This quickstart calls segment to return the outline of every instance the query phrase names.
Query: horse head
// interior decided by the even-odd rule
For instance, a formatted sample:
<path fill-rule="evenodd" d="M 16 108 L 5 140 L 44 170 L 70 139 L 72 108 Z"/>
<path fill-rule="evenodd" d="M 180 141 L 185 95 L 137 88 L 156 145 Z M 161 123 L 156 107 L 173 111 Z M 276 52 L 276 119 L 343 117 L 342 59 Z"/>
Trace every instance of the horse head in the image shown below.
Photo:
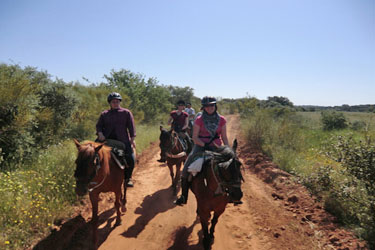
<path fill-rule="evenodd" d="M 90 182 L 94 179 L 100 167 L 100 160 L 98 152 L 102 148 L 103 144 L 96 144 L 94 143 L 80 144 L 75 138 L 74 141 L 78 150 L 78 155 L 76 161 L 75 160 L 76 165 L 76 169 L 74 175 L 76 182 L 76 186 L 75 190 L 76 194 L 81 196 L 86 194 L 89 190 L 88 186 L 89 186 Z"/>
<path fill-rule="evenodd" d="M 165 152 L 169 149 L 171 148 L 172 142 L 172 131 L 168 131 L 161 126 L 160 125 L 160 129 L 161 133 L 159 138 L 160 140 L 160 147 L 163 152 Z"/>
<path fill-rule="evenodd" d="M 241 171 L 241 166 L 242 164 L 238 158 L 236 154 L 237 144 L 236 138 L 233 143 L 233 148 L 228 147 L 224 148 L 222 154 L 230 160 L 223 162 L 218 164 L 219 173 L 221 181 L 221 185 L 223 186 L 225 192 L 228 194 L 231 201 L 236 202 L 240 201 L 243 195 L 241 188 L 242 181 L 244 181 Z"/>

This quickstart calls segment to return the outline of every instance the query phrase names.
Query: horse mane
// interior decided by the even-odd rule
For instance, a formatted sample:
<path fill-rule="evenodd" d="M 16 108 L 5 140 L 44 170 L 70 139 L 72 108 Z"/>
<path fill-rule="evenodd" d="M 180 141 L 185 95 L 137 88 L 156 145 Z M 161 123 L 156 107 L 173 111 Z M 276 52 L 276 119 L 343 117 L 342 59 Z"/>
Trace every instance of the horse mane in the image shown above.
<path fill-rule="evenodd" d="M 82 141 L 81 146 L 90 146 L 96 148 L 98 146 L 102 145 L 103 143 L 96 142 L 87 140 L 83 142 Z M 103 153 L 108 152 L 110 152 L 112 148 L 110 146 L 104 145 L 103 146 L 99 152 L 99 155 L 101 150 Z"/>
<path fill-rule="evenodd" d="M 236 157 L 236 155 L 234 151 L 230 146 L 225 145 L 218 148 L 213 152 L 212 153 L 215 161 L 218 162 L 224 162 Z"/>

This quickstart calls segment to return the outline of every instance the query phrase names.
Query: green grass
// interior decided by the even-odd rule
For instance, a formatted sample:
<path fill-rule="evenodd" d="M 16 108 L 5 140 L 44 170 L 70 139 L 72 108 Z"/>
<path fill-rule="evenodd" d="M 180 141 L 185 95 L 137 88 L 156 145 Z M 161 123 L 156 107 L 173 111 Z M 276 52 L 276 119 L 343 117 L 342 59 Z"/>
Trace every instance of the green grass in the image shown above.
<path fill-rule="evenodd" d="M 356 121 L 362 121 L 369 125 L 370 129 L 375 129 L 375 113 L 355 112 L 342 112 L 349 123 L 353 123 Z M 319 129 L 323 126 L 320 120 L 321 118 L 321 112 L 297 112 L 297 114 L 301 116 L 306 126 L 311 129 Z"/>
<path fill-rule="evenodd" d="M 375 113 L 342 112 L 350 123 L 357 121 L 363 122 L 367 125 L 359 129 L 352 129 L 351 124 L 347 129 L 339 130 L 324 131 L 320 122 L 320 112 L 299 112 L 295 114 L 284 114 L 282 118 L 272 116 L 272 112 L 265 110 L 257 110 L 253 115 L 242 121 L 242 127 L 250 144 L 257 141 L 265 153 L 271 156 L 273 161 L 283 169 L 295 175 L 313 194 L 325 203 L 326 209 L 338 217 L 340 221 L 366 239 L 370 244 L 375 245 L 372 235 L 375 226 L 368 223 L 371 214 L 369 208 L 369 196 L 363 190 L 363 185 L 356 179 L 356 185 L 352 184 L 353 177 L 343 167 L 340 163 L 335 161 L 329 156 L 338 140 L 339 136 L 346 138 L 351 137 L 357 141 L 375 141 Z M 349 198 L 349 194 L 353 195 L 361 203 L 355 202 Z M 367 204 L 366 206 L 358 204 Z"/>
<path fill-rule="evenodd" d="M 73 205 L 78 201 L 74 192 L 75 182 L 73 175 L 75 168 L 75 162 L 77 150 L 72 140 L 68 140 L 58 145 L 52 146 L 40 153 L 33 159 L 32 163 L 12 172 L 0 172 L 0 223 L 1 227 L 0 234 L 0 249 L 24 249 L 29 247 L 43 237 L 48 234 L 55 222 L 69 217 L 73 211 Z M 137 153 L 141 154 L 153 141 L 157 141 L 160 133 L 159 126 L 139 125 L 137 129 L 136 144 L 137 142 Z"/>
<path fill-rule="evenodd" d="M 135 140 L 136 142 L 136 148 L 137 154 L 142 154 L 143 150 L 149 147 L 151 142 L 154 142 L 158 140 L 160 135 L 160 126 L 156 125 L 152 126 L 146 125 L 141 125 L 137 126 L 137 135 Z"/>

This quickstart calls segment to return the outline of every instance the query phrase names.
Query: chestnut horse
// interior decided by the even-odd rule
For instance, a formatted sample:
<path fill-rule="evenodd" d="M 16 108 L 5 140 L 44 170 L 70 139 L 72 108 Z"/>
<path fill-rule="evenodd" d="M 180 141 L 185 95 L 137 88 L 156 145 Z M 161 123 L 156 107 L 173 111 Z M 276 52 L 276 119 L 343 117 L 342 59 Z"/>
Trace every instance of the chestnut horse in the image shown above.
<path fill-rule="evenodd" d="M 119 167 L 117 159 L 114 158 L 111 153 L 111 148 L 100 143 L 89 141 L 81 145 L 75 138 L 74 140 L 78 150 L 78 155 L 76 161 L 76 168 L 74 176 L 76 180 L 76 186 L 75 191 L 77 195 L 82 196 L 89 192 L 89 196 L 92 206 L 92 221 L 91 219 L 92 226 L 94 246 L 97 247 L 98 239 L 97 233 L 98 221 L 98 208 L 99 194 L 102 192 L 115 192 L 115 206 L 117 214 L 115 227 L 116 226 L 121 224 L 121 216 L 120 207 L 122 208 L 122 212 L 125 212 L 126 194 L 126 184 L 124 181 L 124 170 Z M 124 192 L 122 195 L 122 185 L 124 182 Z"/>
<path fill-rule="evenodd" d="M 205 250 L 210 249 L 214 238 L 214 232 L 219 216 L 224 212 L 228 202 L 239 203 L 242 197 L 241 182 L 244 180 L 241 173 L 241 163 L 236 155 L 237 140 L 234 140 L 232 149 L 228 146 L 221 147 L 217 152 L 207 152 L 205 153 L 208 159 L 210 159 L 203 164 L 202 172 L 192 179 L 191 189 L 195 195 L 197 202 L 197 213 L 199 216 L 203 232 L 203 244 Z M 211 226 L 209 231 L 208 227 L 212 211 L 215 213 L 211 221 Z"/>
<path fill-rule="evenodd" d="M 166 157 L 166 161 L 169 169 L 172 182 L 172 187 L 175 193 L 177 193 L 177 184 L 180 179 L 181 164 L 186 160 L 188 152 L 185 152 L 181 142 L 176 131 L 168 131 L 161 126 L 160 127 L 161 132 L 160 137 L 160 146 L 162 151 L 165 152 Z M 176 172 L 174 175 L 173 166 L 176 166 Z"/>

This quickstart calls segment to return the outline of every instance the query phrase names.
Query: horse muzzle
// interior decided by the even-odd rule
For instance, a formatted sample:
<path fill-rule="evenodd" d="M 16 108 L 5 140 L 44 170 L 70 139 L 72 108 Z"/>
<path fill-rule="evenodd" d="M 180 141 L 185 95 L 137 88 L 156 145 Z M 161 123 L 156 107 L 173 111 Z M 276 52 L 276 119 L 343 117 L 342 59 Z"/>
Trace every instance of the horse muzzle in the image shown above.
<path fill-rule="evenodd" d="M 231 188 L 229 192 L 229 196 L 231 200 L 232 201 L 237 202 L 235 201 L 240 201 L 243 196 L 243 192 L 242 192 L 241 188 Z"/>
<path fill-rule="evenodd" d="M 87 194 L 88 192 L 88 185 L 77 183 L 76 184 L 75 193 L 79 196 L 83 196 Z"/>

